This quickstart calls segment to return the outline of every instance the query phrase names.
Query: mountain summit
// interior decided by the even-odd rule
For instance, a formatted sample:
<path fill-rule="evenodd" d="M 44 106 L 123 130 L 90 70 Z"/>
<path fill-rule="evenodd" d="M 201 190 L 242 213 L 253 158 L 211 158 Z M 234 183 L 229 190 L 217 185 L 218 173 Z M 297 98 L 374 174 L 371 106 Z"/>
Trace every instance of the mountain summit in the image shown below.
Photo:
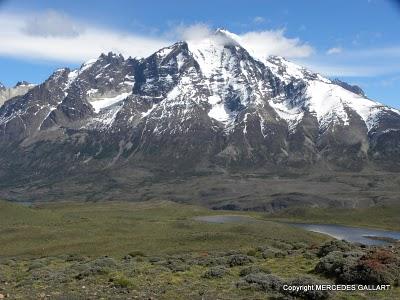
<path fill-rule="evenodd" d="M 0 107 L 0 142 L 2 171 L 0 175 L 12 184 L 28 178 L 45 178 L 51 174 L 57 174 L 62 177 L 108 170 L 115 172 L 171 172 L 175 173 L 220 172 L 259 170 L 310 170 L 316 167 L 329 170 L 359 171 L 365 169 L 399 171 L 400 167 L 400 112 L 366 97 L 361 89 L 338 80 L 331 80 L 297 65 L 281 57 L 256 58 L 240 44 L 240 39 L 234 34 L 220 28 L 212 34 L 198 39 L 179 42 L 164 48 L 143 59 L 126 58 L 114 53 L 102 54 L 96 59 L 86 62 L 78 70 L 58 69 L 43 83 L 32 88 L 26 94 L 9 99 Z"/>
<path fill-rule="evenodd" d="M 26 93 L 36 85 L 32 84 L 31 84 L 25 81 L 21 81 L 23 82 L 18 82 L 14 87 L 8 88 L 6 88 L 0 81 L 0 107 L 6 101 L 14 97 L 26 94 Z"/>

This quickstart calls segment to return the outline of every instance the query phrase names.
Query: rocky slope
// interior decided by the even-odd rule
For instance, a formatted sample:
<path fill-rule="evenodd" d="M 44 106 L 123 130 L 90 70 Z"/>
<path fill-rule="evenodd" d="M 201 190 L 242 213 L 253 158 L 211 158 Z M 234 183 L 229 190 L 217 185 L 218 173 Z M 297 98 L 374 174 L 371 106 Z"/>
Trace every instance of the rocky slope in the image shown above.
<path fill-rule="evenodd" d="M 0 107 L 6 101 L 14 97 L 23 95 L 27 93 L 27 92 L 35 86 L 34 84 L 31 84 L 25 81 L 20 81 L 22 82 L 18 82 L 15 86 L 11 88 L 6 88 L 0 81 Z"/>
<path fill-rule="evenodd" d="M 308 172 L 313 169 L 346 171 L 379 170 L 400 171 L 400 112 L 366 97 L 361 89 L 337 80 L 332 81 L 292 63 L 281 57 L 256 58 L 240 45 L 236 36 L 224 30 L 217 30 L 214 34 L 201 40 L 180 42 L 160 50 L 146 58 L 134 59 L 111 53 L 85 63 L 78 70 L 59 69 L 43 83 L 29 90 L 26 94 L 12 98 L 0 107 L 0 162 L 2 166 L 0 173 L 4 186 L 20 184 L 26 180 L 63 178 L 85 174 L 133 173 L 144 178 L 150 174 L 242 172 L 266 171 L 270 173 L 287 172 Z"/>

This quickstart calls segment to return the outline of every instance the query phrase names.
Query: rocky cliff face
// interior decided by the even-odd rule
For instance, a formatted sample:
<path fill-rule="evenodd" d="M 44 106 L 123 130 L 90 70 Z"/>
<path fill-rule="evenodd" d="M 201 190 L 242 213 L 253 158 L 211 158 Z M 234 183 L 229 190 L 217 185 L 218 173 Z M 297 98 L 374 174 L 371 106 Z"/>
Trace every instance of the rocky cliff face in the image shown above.
<path fill-rule="evenodd" d="M 133 59 L 110 53 L 84 64 L 77 70 L 59 69 L 43 83 L 34 87 L 23 95 L 14 97 L 0 107 L 0 143 L 2 171 L 0 175 L 9 180 L 14 177 L 40 178 L 57 174 L 64 176 L 86 172 L 110 170 L 147 170 L 165 172 L 205 172 L 240 170 L 245 172 L 257 170 L 308 170 L 316 167 L 336 170 L 359 171 L 365 169 L 400 170 L 400 111 L 367 98 L 361 90 L 340 81 L 333 81 L 311 72 L 280 57 L 256 58 L 238 43 L 235 35 L 223 30 L 217 30 L 214 35 L 199 41 L 180 42 L 160 50 L 145 59 Z"/>
<path fill-rule="evenodd" d="M 6 101 L 14 97 L 23 95 L 35 86 L 34 84 L 31 84 L 25 81 L 22 81 L 17 83 L 14 87 L 10 88 L 6 88 L 1 82 L 0 85 L 0 107 Z"/>

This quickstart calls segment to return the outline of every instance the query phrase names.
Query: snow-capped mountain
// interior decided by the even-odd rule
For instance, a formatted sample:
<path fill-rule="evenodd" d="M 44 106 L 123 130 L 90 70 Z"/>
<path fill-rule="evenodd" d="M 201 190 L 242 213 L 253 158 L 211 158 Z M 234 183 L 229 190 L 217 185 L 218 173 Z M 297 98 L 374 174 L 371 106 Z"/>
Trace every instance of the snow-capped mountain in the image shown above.
<path fill-rule="evenodd" d="M 0 162 L 5 166 L 0 175 L 6 176 L 20 169 L 30 174 L 46 174 L 57 171 L 66 174 L 81 169 L 98 170 L 139 166 L 149 169 L 193 170 L 283 168 L 308 168 L 314 166 L 352 170 L 360 170 L 364 168 L 379 168 L 400 169 L 400 112 L 366 97 L 361 89 L 338 80 L 331 80 L 297 65 L 281 57 L 256 58 L 241 45 L 237 36 L 224 30 L 219 30 L 204 39 L 177 43 L 162 49 L 147 58 L 127 58 L 111 53 L 85 63 L 78 70 L 58 69 L 45 82 L 30 89 L 25 94 L 8 100 L 0 107 L 0 148 L 3 154 Z"/>
<path fill-rule="evenodd" d="M 28 90 L 32 89 L 35 85 L 29 83 L 25 81 L 22 81 L 17 83 L 14 87 L 8 88 L 6 88 L 0 81 L 0 106 L 6 101 L 14 97 L 26 94 Z"/>

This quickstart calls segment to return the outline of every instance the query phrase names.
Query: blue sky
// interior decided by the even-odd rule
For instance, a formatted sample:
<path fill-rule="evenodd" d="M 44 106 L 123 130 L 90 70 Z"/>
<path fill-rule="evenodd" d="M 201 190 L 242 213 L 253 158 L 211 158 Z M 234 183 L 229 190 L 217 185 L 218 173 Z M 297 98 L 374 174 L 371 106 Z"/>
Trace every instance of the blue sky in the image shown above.
<path fill-rule="evenodd" d="M 248 42 L 263 53 L 281 55 L 330 77 L 344 80 L 361 86 L 369 97 L 400 109 L 400 1 L 380 0 L 327 0 L 281 1 L 266 0 L 228 1 L 224 0 L 202 1 L 132 1 L 125 0 L 103 1 L 56 1 L 0 0 L 0 81 L 9 87 L 21 79 L 36 83 L 43 81 L 57 68 L 67 66 L 74 68 L 90 58 L 97 57 L 101 52 L 112 51 L 134 56 L 146 56 L 161 47 L 185 38 L 199 30 L 221 27 L 247 38 Z"/>

